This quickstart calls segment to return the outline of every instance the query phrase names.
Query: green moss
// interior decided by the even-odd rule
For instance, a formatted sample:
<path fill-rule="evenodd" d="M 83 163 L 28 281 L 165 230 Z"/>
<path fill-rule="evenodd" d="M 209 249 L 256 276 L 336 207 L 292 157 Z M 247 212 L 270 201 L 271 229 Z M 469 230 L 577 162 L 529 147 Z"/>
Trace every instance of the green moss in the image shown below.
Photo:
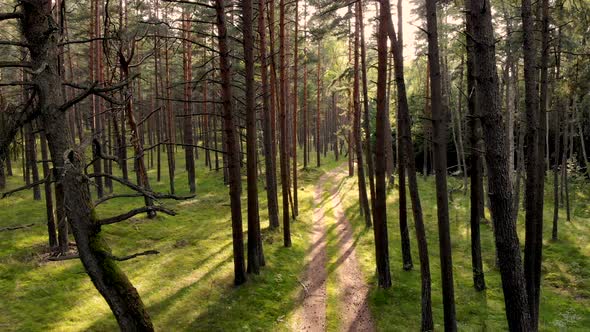
<path fill-rule="evenodd" d="M 573 219 L 571 223 L 565 221 L 565 211 L 560 211 L 560 241 L 550 242 L 553 204 L 551 200 L 551 186 L 547 185 L 545 208 L 544 251 L 540 330 L 545 331 L 563 330 L 582 331 L 590 330 L 590 298 L 588 294 L 588 281 L 590 277 L 590 248 L 587 241 L 590 234 L 590 217 L 583 212 L 587 202 L 578 198 L 572 202 Z M 487 330 L 494 331 L 507 329 L 502 288 L 499 273 L 495 266 L 495 251 L 491 226 L 487 224 L 481 224 L 483 259 L 487 290 L 483 292 L 476 292 L 473 287 L 470 250 L 469 211 L 469 194 L 454 194 L 454 200 L 450 204 L 450 216 L 455 284 L 455 296 L 459 330 L 476 331 Z M 418 330 L 420 326 L 420 283 L 419 260 L 410 204 L 408 209 L 414 271 L 405 272 L 402 268 L 401 248 L 398 219 L 397 190 L 389 192 L 387 210 L 391 269 L 393 285 L 389 290 L 373 289 L 370 295 L 370 302 L 379 330 Z M 442 295 L 436 212 L 436 196 L 433 176 L 426 179 L 421 177 L 419 183 L 429 248 L 432 282 L 432 300 L 435 328 L 442 329 L 443 318 Z M 364 232 L 364 221 L 358 216 L 358 193 L 356 178 L 347 179 L 342 189 L 347 215 L 355 227 L 355 236 L 361 236 L 357 248 L 357 256 L 370 284 L 375 285 L 373 234 Z M 572 192 L 578 192 L 577 196 L 589 194 L 588 185 L 574 185 Z M 522 210 L 518 223 L 521 246 L 524 242 L 524 225 Z M 458 187 L 461 179 L 450 178 L 450 187 Z"/>
<path fill-rule="evenodd" d="M 119 256 L 152 249 L 157 250 L 162 254 L 121 262 L 104 259 L 103 266 L 113 276 L 120 276 L 119 271 L 123 271 L 141 296 L 156 329 L 198 331 L 289 330 L 289 321 L 297 305 L 296 299 L 301 287 L 298 280 L 304 267 L 304 260 L 309 244 L 309 233 L 312 222 L 313 190 L 319 176 L 338 164 L 329 162 L 320 169 L 301 170 L 299 181 L 300 216 L 292 225 L 293 248 L 287 249 L 282 247 L 282 231 L 269 231 L 266 195 L 261 182 L 259 187 L 264 249 L 267 265 L 258 276 L 250 276 L 246 284 L 238 288 L 232 287 L 233 271 L 230 215 L 227 187 L 223 185 L 222 172 L 208 171 L 198 159 L 197 164 L 197 198 L 185 202 L 165 201 L 166 205 L 180 213 L 175 218 L 159 214 L 158 218 L 149 221 L 143 214 L 129 221 L 102 227 L 102 233 L 91 242 L 94 249 Z M 32 201 L 32 193 L 24 192 L 0 202 L 0 227 L 22 223 L 24 219 L 38 224 L 31 229 L 12 232 L 0 232 L 0 294 L 4 294 L 0 306 L 0 330 L 39 331 L 78 331 L 83 330 L 108 331 L 117 329 L 117 324 L 108 306 L 92 284 L 79 261 L 39 263 L 38 254 L 46 244 L 44 202 Z M 142 198 L 127 198 L 103 203 L 94 214 L 104 218 L 144 205 Z M 177 157 L 176 185 L 179 195 L 189 194 L 184 167 L 184 156 L 181 151 Z M 168 190 L 167 176 L 160 182 L 156 182 L 156 173 L 154 169 L 148 171 L 153 190 L 164 192 Z M 18 186 L 22 177 L 17 174 L 9 180 L 9 189 Z M 115 191 L 119 193 L 127 191 L 116 184 Z M 244 213 L 246 209 L 246 197 L 244 191 L 243 200 Z"/>

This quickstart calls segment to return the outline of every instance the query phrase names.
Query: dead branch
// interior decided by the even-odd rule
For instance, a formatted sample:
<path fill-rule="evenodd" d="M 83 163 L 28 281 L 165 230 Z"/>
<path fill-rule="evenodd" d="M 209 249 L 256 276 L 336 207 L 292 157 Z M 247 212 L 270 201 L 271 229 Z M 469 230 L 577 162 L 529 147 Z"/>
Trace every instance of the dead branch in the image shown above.
<path fill-rule="evenodd" d="M 5 227 L 4 228 L 0 228 L 0 232 L 17 230 L 27 228 L 29 228 L 38 224 L 34 223 L 31 223 L 31 224 L 22 225 Z"/>
<path fill-rule="evenodd" d="M 22 13 L 18 12 L 15 12 L 11 13 L 0 13 L 0 21 L 11 19 L 22 19 L 23 17 Z"/>
<path fill-rule="evenodd" d="M 31 68 L 32 66 L 32 64 L 28 62 L 16 61 L 0 61 L 0 68 L 14 67 L 19 68 Z"/>
<path fill-rule="evenodd" d="M 68 260 L 79 259 L 79 255 L 62 255 L 64 256 L 60 256 L 52 257 L 48 258 L 48 261 L 64 261 Z"/>
<path fill-rule="evenodd" d="M 37 186 L 46 183 L 49 179 L 50 175 L 49 177 L 35 182 L 33 182 L 27 185 L 2 193 L 0 199 L 3 199 L 16 193 L 25 190 L 30 189 Z"/>
<path fill-rule="evenodd" d="M 126 261 L 137 257 L 151 255 L 156 255 L 160 253 L 159 251 L 155 250 L 149 250 L 144 252 L 136 253 L 131 255 L 120 257 L 115 256 L 113 255 L 109 255 L 109 259 L 110 258 L 117 261 Z"/>
<path fill-rule="evenodd" d="M 104 196 L 96 201 L 94 203 L 94 207 L 98 207 L 97 206 L 106 202 L 113 199 L 122 198 L 129 198 L 144 197 L 144 195 L 140 193 L 132 193 L 128 194 L 116 194 L 112 195 Z"/>
<path fill-rule="evenodd" d="M 124 221 L 129 219 L 139 214 L 156 211 L 164 213 L 173 216 L 177 215 L 175 211 L 165 208 L 161 206 L 145 206 L 140 208 L 134 209 L 126 213 L 120 215 L 105 219 L 99 220 L 97 224 L 104 225 L 108 225 Z"/>

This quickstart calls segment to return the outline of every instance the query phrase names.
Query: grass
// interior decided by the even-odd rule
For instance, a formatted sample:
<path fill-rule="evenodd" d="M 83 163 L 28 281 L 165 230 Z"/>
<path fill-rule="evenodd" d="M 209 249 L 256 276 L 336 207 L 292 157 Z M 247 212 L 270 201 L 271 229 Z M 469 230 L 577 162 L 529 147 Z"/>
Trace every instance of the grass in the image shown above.
<path fill-rule="evenodd" d="M 310 244 L 314 189 L 320 176 L 341 164 L 328 157 L 324 166 L 300 171 L 299 218 L 292 224 L 293 247 L 288 249 L 282 247 L 282 233 L 268 230 L 266 194 L 260 185 L 260 209 L 267 266 L 243 286 L 234 288 L 228 188 L 223 185 L 222 173 L 204 169 L 202 160 L 197 161 L 197 197 L 191 201 L 166 203 L 180 212 L 177 217 L 160 216 L 152 221 L 141 216 L 130 221 L 105 227 L 103 231 L 116 256 L 152 249 L 159 250 L 161 254 L 119 263 L 141 295 L 157 329 L 161 330 L 214 331 L 282 331 L 291 329 L 297 295 L 301 292 L 300 277 L 305 268 L 305 256 Z M 32 192 L 23 192 L 0 201 L 0 227 L 36 223 L 32 228 L 0 233 L 0 312 L 0 331 L 115 331 L 117 325 L 106 303 L 94 288 L 78 261 L 44 263 L 40 258 L 46 247 L 44 202 L 32 200 Z M 405 273 L 402 268 L 398 222 L 397 190 L 390 191 L 388 198 L 388 221 L 393 288 L 386 290 L 377 288 L 374 273 L 374 248 L 372 231 L 364 228 L 364 221 L 358 214 L 358 193 L 356 177 L 327 181 L 321 198 L 326 212 L 328 271 L 327 326 L 330 331 L 339 330 L 339 285 L 334 269 L 338 259 L 338 234 L 329 198 L 331 189 L 337 187 L 348 217 L 354 227 L 357 258 L 371 289 L 369 302 L 379 331 L 418 331 L 420 324 L 420 281 L 418 255 L 411 215 L 409 219 L 414 270 Z M 560 219 L 560 241 L 544 241 L 543 284 L 541 303 L 541 330 L 583 331 L 590 329 L 590 208 L 587 203 L 590 191 L 581 181 L 572 185 L 572 223 Z M 482 243 L 487 290 L 478 294 L 472 286 L 468 212 L 469 196 L 455 193 L 450 208 L 457 316 L 460 331 L 507 330 L 499 272 L 496 270 L 492 230 L 489 224 L 482 224 Z M 433 178 L 419 178 L 430 253 L 434 318 L 437 330 L 442 330 L 443 317 L 436 217 L 436 202 Z M 100 206 L 99 217 L 107 217 L 142 205 L 141 199 L 123 199 Z M 544 239 L 550 239 L 552 211 L 551 185 L 547 184 Z M 176 181 L 179 194 L 187 194 L 186 175 L 183 164 L 184 156 L 179 152 Z M 155 191 L 168 191 L 167 171 L 163 169 L 163 181 L 157 184 L 154 169 L 149 174 Z M 9 181 L 9 189 L 22 184 L 22 176 L 16 174 Z M 518 220 L 522 245 L 524 239 L 523 215 Z M 457 187 L 460 180 L 450 179 L 450 187 Z"/>
<path fill-rule="evenodd" d="M 544 331 L 566 330 L 571 331 L 586 331 L 590 328 L 590 207 L 587 202 L 590 191 L 587 183 L 573 184 L 572 196 L 573 204 L 572 222 L 565 222 L 565 210 L 560 211 L 559 231 L 560 237 L 556 242 L 551 241 L 551 228 L 553 212 L 552 185 L 547 183 L 546 190 L 543 265 L 543 274 L 540 315 L 540 329 Z M 359 239 L 357 246 L 357 256 L 367 280 L 371 284 L 370 305 L 379 331 L 411 331 L 420 329 L 420 277 L 417 247 L 410 205 L 408 208 L 414 270 L 407 272 L 402 269 L 401 248 L 398 219 L 397 190 L 389 190 L 387 206 L 390 260 L 393 285 L 389 290 L 379 289 L 376 285 L 373 234 L 364 227 L 364 220 L 359 216 L 358 193 L 356 178 L 347 178 L 342 189 L 346 214 L 355 227 L 355 238 Z M 456 309 L 459 329 L 464 331 L 507 330 L 500 276 L 495 264 L 495 252 L 491 224 L 481 224 L 483 257 L 487 291 L 477 293 L 472 286 L 469 216 L 469 196 L 456 192 L 450 205 L 450 218 L 454 273 Z M 421 177 L 419 183 L 429 247 L 432 281 L 432 305 L 436 330 L 443 330 L 443 313 L 436 208 L 436 198 L 433 177 L 425 178 Z M 524 214 L 521 210 L 517 223 L 522 248 L 524 244 Z M 460 179 L 451 179 L 449 187 L 458 187 Z"/>
<path fill-rule="evenodd" d="M 249 282 L 240 287 L 233 287 L 233 270 L 231 232 L 228 188 L 223 185 L 222 173 L 205 169 L 202 160 L 197 161 L 197 197 L 191 201 L 166 203 L 180 212 L 177 217 L 169 217 L 161 214 L 154 220 L 148 220 L 141 216 L 130 221 L 104 227 L 103 232 L 115 255 L 123 255 L 150 249 L 159 250 L 161 254 L 119 263 L 139 292 L 157 329 L 164 330 L 216 331 L 287 330 L 296 301 L 296 297 L 301 289 L 298 279 L 304 267 L 304 257 L 308 248 L 313 206 L 313 190 L 318 178 L 337 165 L 329 156 L 321 168 L 312 168 L 300 171 L 300 217 L 292 225 L 293 248 L 282 247 L 282 231 L 269 231 L 268 226 L 266 193 L 260 184 L 260 206 L 264 246 L 267 265 L 259 276 L 250 276 Z M 0 227 L 32 223 L 37 224 L 31 228 L 0 233 L 0 292 L 3 296 L 0 306 L 0 331 L 108 331 L 117 329 L 116 322 L 106 303 L 91 283 L 79 261 L 45 262 L 41 261 L 41 253 L 46 250 L 45 210 L 43 201 L 32 201 L 32 192 L 22 192 L 0 202 Z M 99 217 L 110 216 L 142 205 L 141 199 L 122 199 L 102 205 L 98 211 Z M 176 185 L 180 195 L 188 192 L 182 152 L 178 152 L 177 161 Z M 168 191 L 167 170 L 163 169 L 163 181 L 157 184 L 154 169 L 149 174 L 153 189 L 162 192 Z M 9 179 L 8 189 L 21 185 L 23 177 L 17 174 Z M 243 202 L 245 218 L 245 192 Z"/>

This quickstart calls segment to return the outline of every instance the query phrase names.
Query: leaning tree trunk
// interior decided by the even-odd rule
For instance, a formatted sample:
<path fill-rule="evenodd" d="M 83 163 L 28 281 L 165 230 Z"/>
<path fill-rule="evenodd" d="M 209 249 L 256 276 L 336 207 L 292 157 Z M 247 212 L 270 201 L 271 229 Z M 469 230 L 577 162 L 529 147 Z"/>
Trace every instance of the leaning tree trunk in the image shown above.
<path fill-rule="evenodd" d="M 527 301 L 524 276 L 521 258 L 520 248 L 513 211 L 514 205 L 512 188 L 510 179 L 509 158 L 505 143 L 507 135 L 501 110 L 495 54 L 494 32 L 492 24 L 491 11 L 489 0 L 471 0 L 469 15 L 474 25 L 474 54 L 477 82 L 477 100 L 483 129 L 489 180 L 490 205 L 493 218 L 495 240 L 504 294 L 508 324 L 511 331 L 531 331 L 530 315 Z"/>
<path fill-rule="evenodd" d="M 71 149 L 67 154 L 67 159 L 65 163 L 65 174 L 63 178 L 68 216 L 76 242 L 80 258 L 90 278 L 97 289 L 105 299 L 112 311 L 122 331 L 154 331 L 150 317 L 138 293 L 122 270 L 116 265 L 116 258 L 112 255 L 111 250 L 101 234 L 101 226 L 96 218 L 90 194 L 88 178 L 83 175 L 84 163 L 83 153 Z"/>
<path fill-rule="evenodd" d="M 414 154 L 414 146 L 411 136 L 410 117 L 404 75 L 403 55 L 400 47 L 393 48 L 393 54 L 398 106 L 398 116 L 399 122 L 398 126 L 400 145 L 400 163 L 403 163 L 407 171 L 408 181 L 413 213 L 419 252 L 421 276 L 421 331 L 431 331 L 434 327 L 431 302 L 431 278 L 426 233 L 423 219 L 423 215 L 418 187 Z M 383 18 L 387 26 L 386 32 L 388 35 L 392 45 L 399 45 L 391 16 L 388 10 L 383 8 L 390 8 L 389 0 L 381 0 L 381 10 L 387 10 L 387 15 Z"/>
<path fill-rule="evenodd" d="M 56 181 L 57 203 L 67 214 L 77 245 L 80 258 L 88 274 L 96 287 L 109 305 L 123 331 L 152 331 L 153 327 L 149 317 L 137 293 L 124 274 L 115 264 L 109 249 L 100 235 L 100 226 L 93 211 L 88 178 L 82 173 L 86 165 L 83 162 L 83 153 L 70 150 L 72 144 L 65 117 L 66 108 L 59 88 L 62 82 L 59 75 L 57 42 L 59 29 L 55 29 L 56 24 L 51 17 L 51 2 L 47 0 L 21 1 L 23 14 L 22 29 L 28 44 L 34 68 L 44 68 L 31 78 L 38 88 L 40 117 L 43 124 L 57 177 Z M 67 228 L 64 229 L 65 217 L 60 222 L 59 229 L 60 233 L 59 237 L 60 247 L 67 246 Z"/>

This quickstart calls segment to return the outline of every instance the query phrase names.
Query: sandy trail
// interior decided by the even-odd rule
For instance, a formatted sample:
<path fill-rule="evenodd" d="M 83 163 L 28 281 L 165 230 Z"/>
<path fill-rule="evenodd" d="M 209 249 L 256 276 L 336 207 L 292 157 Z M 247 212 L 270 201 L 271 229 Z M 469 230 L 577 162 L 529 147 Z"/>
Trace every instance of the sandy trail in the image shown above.
<path fill-rule="evenodd" d="M 314 196 L 315 207 L 313 215 L 314 221 L 311 238 L 312 242 L 311 248 L 307 255 L 307 264 L 301 281 L 303 290 L 300 295 L 301 304 L 295 314 L 294 331 L 325 331 L 327 326 L 326 309 L 327 301 L 326 284 L 329 270 L 336 274 L 338 294 L 338 316 L 329 319 L 338 319 L 339 331 L 375 331 L 374 324 L 367 301 L 369 287 L 365 281 L 356 258 L 354 232 L 344 213 L 338 185 L 329 188 L 324 188 L 325 183 L 329 180 L 336 184 L 340 183 L 346 175 L 342 166 L 332 171 L 323 175 L 316 186 Z M 328 267 L 327 248 L 327 226 L 328 212 L 334 216 L 336 220 L 335 230 L 337 235 L 338 257 L 334 264 Z M 330 196 L 323 201 L 322 195 L 328 189 Z"/>

